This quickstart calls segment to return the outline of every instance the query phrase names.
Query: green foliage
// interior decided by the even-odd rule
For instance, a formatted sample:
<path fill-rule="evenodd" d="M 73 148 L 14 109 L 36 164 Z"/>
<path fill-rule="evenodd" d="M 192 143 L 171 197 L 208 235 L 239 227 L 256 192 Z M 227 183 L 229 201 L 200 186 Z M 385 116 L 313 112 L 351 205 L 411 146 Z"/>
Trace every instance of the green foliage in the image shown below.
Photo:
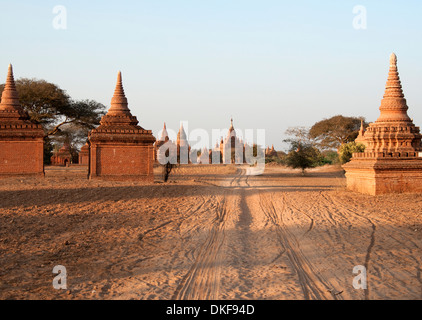
<path fill-rule="evenodd" d="M 320 151 L 314 146 L 314 142 L 309 133 L 309 129 L 305 127 L 293 127 L 295 128 L 290 128 L 286 131 L 286 135 L 290 136 L 290 137 L 282 141 L 290 144 L 289 152 L 283 159 L 284 164 L 290 167 L 295 168 L 301 168 L 304 175 L 305 169 L 321 165 L 323 157 Z"/>
<path fill-rule="evenodd" d="M 361 124 L 362 118 L 354 117 L 345 117 L 341 115 L 338 115 L 331 118 L 320 121 L 314 124 L 309 131 L 309 135 L 311 139 L 315 139 L 318 145 L 322 149 L 336 149 L 343 144 L 351 142 L 355 140 L 358 135 Z M 368 124 L 364 123 L 364 128 Z"/>
<path fill-rule="evenodd" d="M 283 160 L 279 157 L 274 156 L 268 157 L 270 156 L 266 156 L 265 159 L 265 163 L 274 163 L 283 164 Z"/>
<path fill-rule="evenodd" d="M 321 163 L 322 156 L 319 150 L 310 144 L 300 143 L 302 142 L 291 143 L 291 148 L 285 159 L 285 164 L 290 167 L 295 168 L 301 168 L 304 175 L 305 169 L 315 167 L 322 164 Z"/>
<path fill-rule="evenodd" d="M 338 153 L 334 151 L 323 151 L 322 154 L 323 158 L 322 159 L 323 165 L 328 164 L 337 164 L 340 162 Z"/>
<path fill-rule="evenodd" d="M 344 164 L 350 161 L 353 153 L 364 152 L 366 146 L 360 143 L 357 143 L 353 141 L 346 144 L 341 145 L 339 149 L 339 154 L 340 164 Z"/>

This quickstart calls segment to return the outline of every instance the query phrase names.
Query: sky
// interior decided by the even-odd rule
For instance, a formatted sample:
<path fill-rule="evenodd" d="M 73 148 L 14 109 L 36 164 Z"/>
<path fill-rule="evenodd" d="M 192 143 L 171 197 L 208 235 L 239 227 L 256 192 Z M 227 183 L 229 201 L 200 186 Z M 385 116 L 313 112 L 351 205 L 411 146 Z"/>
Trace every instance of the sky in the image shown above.
<path fill-rule="evenodd" d="M 323 1 L 243 0 L 184 0 L 90 1 L 68 0 L 56 1 L 0 0 L 0 83 L 4 83 L 9 62 L 13 64 L 16 79 L 21 77 L 43 79 L 58 85 L 74 99 L 92 99 L 110 106 L 118 71 L 122 72 L 124 86 L 130 109 L 144 129 L 151 129 L 156 137 L 166 121 L 168 129 L 177 132 L 181 121 L 188 121 L 188 130 L 203 129 L 211 134 L 212 129 L 227 129 L 233 116 L 235 129 L 265 129 L 266 144 L 283 151 L 286 128 L 300 126 L 310 127 L 317 121 L 337 115 L 364 117 L 371 123 L 377 119 L 387 77 L 390 53 L 395 52 L 398 57 L 398 66 L 411 117 L 417 126 L 422 125 L 422 95 L 420 86 L 422 82 L 422 18 L 422 0 L 387 1 L 327 0 Z"/>

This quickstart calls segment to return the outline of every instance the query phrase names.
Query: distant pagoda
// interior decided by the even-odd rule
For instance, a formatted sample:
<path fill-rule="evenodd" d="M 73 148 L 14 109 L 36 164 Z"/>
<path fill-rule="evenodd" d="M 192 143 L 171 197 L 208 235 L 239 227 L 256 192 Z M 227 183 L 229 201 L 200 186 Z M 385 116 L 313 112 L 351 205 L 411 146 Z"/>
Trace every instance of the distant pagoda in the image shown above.
<path fill-rule="evenodd" d="M 121 72 L 119 71 L 114 95 L 111 101 L 111 106 L 106 115 L 102 117 L 99 127 L 91 131 L 88 138 L 90 146 L 89 178 L 98 178 L 120 180 L 143 180 L 152 182 L 154 178 L 153 173 L 154 144 L 155 140 L 151 130 L 146 130 L 139 126 L 137 118 L 131 114 L 123 88 Z"/>
<path fill-rule="evenodd" d="M 421 138 L 420 129 L 414 125 L 412 119 L 407 115 L 408 107 L 403 92 L 397 66 L 397 56 L 393 53 L 390 58 L 390 68 L 384 96 L 380 108 L 380 115 L 376 122 L 370 124 L 366 131 L 362 127 L 359 134 L 358 141 L 366 146 L 365 152 L 353 154 L 353 159 L 342 167 L 346 170 L 347 185 L 349 189 L 360 192 L 374 195 L 388 193 L 415 192 L 422 192 L 422 177 Z"/>
<path fill-rule="evenodd" d="M 81 149 L 78 155 L 78 164 L 83 165 L 88 165 L 89 163 L 89 146 L 87 142 Z"/>
<path fill-rule="evenodd" d="M 51 164 L 55 166 L 69 166 L 72 162 L 72 156 L 70 146 L 68 141 L 66 141 L 60 149 L 55 152 L 51 158 Z"/>
<path fill-rule="evenodd" d="M 43 156 L 44 132 L 42 126 L 30 120 L 28 113 L 21 107 L 18 96 L 15 84 L 12 65 L 9 65 L 7 78 L 1 99 L 0 108 L 0 176 L 19 175 L 44 175 Z"/>
<path fill-rule="evenodd" d="M 177 151 L 177 163 L 182 164 L 187 164 L 191 162 L 189 158 L 189 156 L 191 149 L 187 137 L 187 135 L 183 126 L 182 122 L 179 131 L 177 135 L 176 143 Z"/>

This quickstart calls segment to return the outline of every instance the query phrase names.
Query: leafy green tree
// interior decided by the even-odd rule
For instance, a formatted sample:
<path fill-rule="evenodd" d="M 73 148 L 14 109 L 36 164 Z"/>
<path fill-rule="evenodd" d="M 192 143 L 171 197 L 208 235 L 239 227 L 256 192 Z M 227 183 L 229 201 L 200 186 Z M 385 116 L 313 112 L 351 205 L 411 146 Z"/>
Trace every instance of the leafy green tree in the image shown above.
<path fill-rule="evenodd" d="M 322 157 L 320 151 L 316 148 L 309 144 L 299 143 L 293 143 L 290 151 L 285 158 L 285 162 L 287 166 L 294 168 L 301 168 L 303 176 L 305 173 L 305 169 L 315 167 L 319 165 L 321 161 Z"/>
<path fill-rule="evenodd" d="M 328 150 L 324 150 L 323 152 L 322 150 L 323 161 L 322 159 L 323 164 L 337 164 L 340 162 L 338 153 L 336 151 Z"/>
<path fill-rule="evenodd" d="M 353 141 L 345 144 L 341 145 L 339 149 L 339 153 L 340 163 L 344 164 L 350 161 L 352 157 L 353 153 L 364 152 L 366 148 L 364 144 L 358 143 L 357 143 Z"/>
<path fill-rule="evenodd" d="M 302 174 L 305 174 L 305 169 L 317 166 L 321 164 L 323 157 L 318 149 L 314 146 L 315 142 L 311 137 L 309 133 L 309 129 L 305 127 L 294 127 L 288 129 L 285 134 L 290 136 L 282 141 L 290 144 L 289 153 L 284 157 L 283 162 L 288 166 L 294 168 L 298 168 L 302 169 Z"/>
<path fill-rule="evenodd" d="M 333 149 L 337 150 L 342 144 L 348 143 L 354 141 L 358 136 L 362 118 L 354 117 L 345 117 L 341 115 L 337 115 L 328 119 L 325 119 L 314 124 L 309 131 L 310 138 L 314 139 L 318 146 L 322 149 Z M 368 124 L 364 122 L 364 126 L 365 128 Z"/>

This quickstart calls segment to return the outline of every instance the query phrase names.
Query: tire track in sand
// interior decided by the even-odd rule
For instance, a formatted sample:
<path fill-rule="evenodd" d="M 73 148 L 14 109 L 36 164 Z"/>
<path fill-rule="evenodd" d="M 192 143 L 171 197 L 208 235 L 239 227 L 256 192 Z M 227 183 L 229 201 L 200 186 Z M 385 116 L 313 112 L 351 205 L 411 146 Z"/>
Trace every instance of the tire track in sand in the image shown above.
<path fill-rule="evenodd" d="M 275 225 L 277 234 L 279 241 L 292 265 L 293 268 L 298 276 L 298 280 L 306 300 L 316 299 L 317 300 L 326 300 L 331 299 L 338 300 L 342 299 L 332 285 L 317 272 L 301 250 L 297 240 L 291 232 L 286 227 L 283 221 L 283 213 L 286 209 L 286 203 L 284 194 L 283 196 L 283 207 L 278 211 L 274 205 L 273 195 L 267 196 L 260 193 L 260 205 L 262 210 L 269 220 Z"/>
<path fill-rule="evenodd" d="M 217 200 L 217 206 L 215 210 L 215 217 L 207 239 L 200 248 L 196 259 L 192 266 L 178 286 L 173 296 L 172 300 L 217 300 L 219 296 L 220 279 L 223 254 L 222 249 L 225 239 L 225 226 L 229 215 L 226 194 L 221 201 Z M 241 176 L 241 171 L 237 173 L 230 181 L 229 186 L 232 186 Z"/>

